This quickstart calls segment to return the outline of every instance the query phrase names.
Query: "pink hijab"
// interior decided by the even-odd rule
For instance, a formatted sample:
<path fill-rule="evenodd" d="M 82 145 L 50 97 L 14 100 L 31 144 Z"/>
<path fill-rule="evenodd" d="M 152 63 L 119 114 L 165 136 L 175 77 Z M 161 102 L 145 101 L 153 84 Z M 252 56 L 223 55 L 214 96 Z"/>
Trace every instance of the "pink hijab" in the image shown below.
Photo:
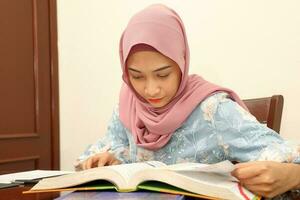
<path fill-rule="evenodd" d="M 133 16 L 129 22 L 120 40 L 119 49 L 121 65 L 122 65 L 124 83 L 120 92 L 119 107 L 120 119 L 124 126 L 131 131 L 135 142 L 138 146 L 151 150 L 157 150 L 167 144 L 175 130 L 182 126 L 182 125 L 191 113 L 197 106 L 202 101 L 209 96 L 218 91 L 224 91 L 228 93 L 232 99 L 239 103 L 242 107 L 247 108 L 236 94 L 231 90 L 213 84 L 196 75 L 188 75 L 189 65 L 189 49 L 184 26 L 182 21 L 177 13 L 171 9 L 161 4 L 156 4 L 148 7 Z M 181 82 L 177 92 L 172 101 L 162 108 L 154 108 L 143 98 L 136 94 L 129 82 L 126 70 L 126 60 L 134 45 L 146 44 L 152 47 L 178 64 L 182 73 Z"/>

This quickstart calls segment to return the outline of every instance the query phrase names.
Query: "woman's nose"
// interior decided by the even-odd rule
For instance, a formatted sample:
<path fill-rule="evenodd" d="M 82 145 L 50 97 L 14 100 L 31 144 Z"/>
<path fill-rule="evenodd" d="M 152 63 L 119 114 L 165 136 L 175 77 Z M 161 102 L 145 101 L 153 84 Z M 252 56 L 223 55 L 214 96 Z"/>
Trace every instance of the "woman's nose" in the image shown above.
<path fill-rule="evenodd" d="M 147 81 L 145 88 L 145 94 L 150 97 L 157 97 L 157 95 L 158 95 L 160 91 L 160 87 L 154 82 L 156 81 Z"/>

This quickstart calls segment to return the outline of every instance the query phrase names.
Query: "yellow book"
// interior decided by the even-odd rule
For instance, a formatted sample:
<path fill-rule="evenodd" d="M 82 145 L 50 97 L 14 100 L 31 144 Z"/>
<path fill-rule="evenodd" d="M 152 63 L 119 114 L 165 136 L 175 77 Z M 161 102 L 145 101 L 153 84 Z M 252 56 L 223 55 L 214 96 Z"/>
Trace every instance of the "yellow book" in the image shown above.
<path fill-rule="evenodd" d="M 239 182 L 229 173 L 234 169 L 234 165 L 227 161 L 209 165 L 197 163 L 183 163 L 171 165 L 167 165 L 158 161 L 150 161 L 146 162 L 109 166 L 94 168 L 74 173 L 52 178 L 43 179 L 32 188 L 24 193 L 34 193 L 43 192 L 66 191 L 93 190 L 109 190 L 113 189 L 119 192 L 131 192 L 139 190 L 147 190 L 175 194 L 182 194 L 187 196 L 198 197 L 206 199 L 219 199 L 242 200 L 258 200 L 260 198 L 241 186 Z"/>

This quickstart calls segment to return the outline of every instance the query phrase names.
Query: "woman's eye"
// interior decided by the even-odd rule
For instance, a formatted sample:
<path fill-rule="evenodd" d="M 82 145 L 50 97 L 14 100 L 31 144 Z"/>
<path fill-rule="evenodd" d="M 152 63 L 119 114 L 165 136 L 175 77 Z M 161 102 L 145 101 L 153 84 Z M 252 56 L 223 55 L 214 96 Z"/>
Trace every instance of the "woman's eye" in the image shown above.
<path fill-rule="evenodd" d="M 141 76 L 132 76 L 133 79 L 141 79 L 143 77 Z"/>
<path fill-rule="evenodd" d="M 169 74 L 158 74 L 157 76 L 160 78 L 165 78 L 169 76 Z"/>

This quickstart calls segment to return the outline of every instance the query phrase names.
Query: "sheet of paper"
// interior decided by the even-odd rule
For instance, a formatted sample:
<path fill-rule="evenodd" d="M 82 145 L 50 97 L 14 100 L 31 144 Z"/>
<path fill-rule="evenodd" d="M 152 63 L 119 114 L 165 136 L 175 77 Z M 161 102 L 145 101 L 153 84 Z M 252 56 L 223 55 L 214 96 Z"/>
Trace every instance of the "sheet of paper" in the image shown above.
<path fill-rule="evenodd" d="M 10 183 L 15 181 L 16 180 L 30 180 L 43 178 L 48 177 L 62 175 L 64 174 L 75 173 L 71 171 L 65 171 L 47 170 L 34 170 L 32 171 L 28 171 L 15 173 L 0 175 L 0 183 Z"/>

